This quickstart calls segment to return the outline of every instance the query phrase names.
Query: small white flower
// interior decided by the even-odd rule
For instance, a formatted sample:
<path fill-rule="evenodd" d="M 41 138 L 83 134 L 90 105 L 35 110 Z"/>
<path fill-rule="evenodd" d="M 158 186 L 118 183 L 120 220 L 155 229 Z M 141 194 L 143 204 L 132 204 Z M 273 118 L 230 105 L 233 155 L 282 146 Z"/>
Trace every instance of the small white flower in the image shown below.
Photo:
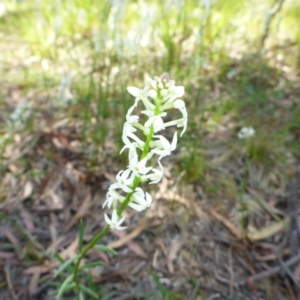
<path fill-rule="evenodd" d="M 140 127 L 139 126 L 141 125 L 137 122 L 139 121 L 139 117 L 136 115 L 131 115 L 131 114 L 135 107 L 135 105 L 131 106 L 133 107 L 130 107 L 126 115 L 126 121 L 124 124 L 123 128 L 122 139 L 125 145 L 126 145 L 130 144 L 130 140 L 128 138 L 128 134 L 131 133 L 136 132 L 137 130 L 134 126 Z"/>
<path fill-rule="evenodd" d="M 111 187 L 110 187 L 108 192 L 107 193 L 106 197 L 106 201 L 104 202 L 102 207 L 105 208 L 106 204 L 109 209 L 110 209 L 112 205 L 114 208 L 118 202 L 122 202 L 125 198 L 119 194 Z"/>
<path fill-rule="evenodd" d="M 163 120 L 162 120 L 161 116 L 153 116 L 149 118 L 145 124 L 145 128 L 150 128 L 153 124 L 153 128 L 155 133 L 163 129 L 165 129 Z M 162 114 L 160 115 L 166 115 L 166 113 Z"/>
<path fill-rule="evenodd" d="M 145 181 L 151 180 L 150 184 L 154 184 L 159 182 L 161 179 L 163 175 L 163 171 L 160 161 L 159 163 L 161 167 L 161 170 L 160 170 L 153 168 L 152 169 L 150 174 L 145 175 L 141 176 L 142 183 L 143 182 L 147 182 Z"/>
<path fill-rule="evenodd" d="M 150 144 L 151 147 L 155 147 L 155 148 L 151 150 L 151 152 L 159 155 L 159 159 L 157 160 L 161 160 L 164 157 L 168 155 L 170 155 L 171 152 L 176 149 L 177 143 L 177 132 L 175 132 L 173 138 L 171 145 L 168 140 L 164 137 L 160 135 L 158 136 L 153 136 L 159 138 L 159 140 L 157 140 L 151 143 Z"/>
<path fill-rule="evenodd" d="M 128 137 L 135 141 L 137 146 L 140 148 L 143 148 L 145 144 L 145 142 L 144 142 L 135 135 L 130 128 L 131 127 L 124 127 L 123 130 L 123 136 L 122 134 L 123 141 L 125 145 L 125 146 L 121 151 L 121 152 L 131 144 L 130 139 L 129 141 Z"/>
<path fill-rule="evenodd" d="M 245 139 L 251 137 L 255 135 L 255 130 L 251 127 L 243 127 L 238 133 L 238 135 L 237 135 L 239 139 Z"/>
<path fill-rule="evenodd" d="M 133 127 L 132 124 L 125 122 L 127 123 L 124 123 L 122 136 L 122 140 L 125 145 L 127 145 L 131 143 L 131 142 L 128 137 L 128 134 L 131 133 L 138 131 Z"/>
<path fill-rule="evenodd" d="M 146 164 L 148 160 L 147 157 L 144 158 L 140 161 L 138 161 L 138 156 L 133 156 L 129 162 L 129 166 L 128 167 L 133 173 L 136 176 L 144 175 L 148 173 L 152 168 L 153 167 L 146 167 Z"/>
<path fill-rule="evenodd" d="M 165 94 L 167 95 L 163 97 L 164 102 L 167 103 L 171 103 L 175 101 L 177 99 L 183 96 L 185 91 L 183 86 L 172 86 L 168 88 L 168 94 Z"/>
<path fill-rule="evenodd" d="M 124 171 L 123 170 L 118 173 L 116 177 L 117 181 L 117 182 L 111 185 L 111 188 L 114 189 L 122 189 L 124 192 L 129 193 L 133 190 L 128 186 L 131 186 L 133 182 L 134 178 L 134 176 L 129 177 L 131 176 L 128 175 L 132 172 L 128 169 Z"/>
<path fill-rule="evenodd" d="M 183 118 L 175 120 L 165 123 L 164 126 L 167 127 L 176 125 L 178 127 L 176 128 L 185 127 L 187 126 L 187 119 L 184 119 Z M 182 136 L 182 135 L 184 131 L 183 131 L 180 136 Z"/>
<path fill-rule="evenodd" d="M 136 98 L 135 103 L 134 105 L 136 106 L 140 100 L 142 100 L 146 108 L 150 110 L 154 110 L 155 109 L 155 105 L 149 101 L 148 96 L 149 96 L 148 91 L 149 87 L 148 86 L 144 86 L 146 87 L 142 90 L 135 87 L 127 87 L 127 91 Z M 153 94 L 154 93 L 150 92 L 150 96 L 152 94 L 153 97 Z"/>
<path fill-rule="evenodd" d="M 131 201 L 128 205 L 139 212 L 146 209 L 148 206 L 149 208 L 152 202 L 152 198 L 150 194 L 146 192 L 145 194 L 141 188 L 137 188 L 135 192 L 132 196 Z"/>
<path fill-rule="evenodd" d="M 135 108 L 135 105 L 134 105 L 130 107 L 127 112 L 126 117 L 126 121 L 130 123 L 137 122 L 138 122 L 139 118 L 138 116 L 134 115 L 132 116 L 131 114 Z"/>
<path fill-rule="evenodd" d="M 150 128 L 152 124 L 153 125 L 156 124 L 154 127 L 154 132 L 160 131 L 158 130 L 164 129 L 163 122 L 164 124 L 162 117 L 164 117 L 168 114 L 167 113 L 162 111 L 163 112 L 157 113 L 154 111 L 149 110 L 145 110 L 141 112 L 149 117 L 145 124 L 145 128 Z M 160 129 L 157 128 L 162 128 Z M 155 130 L 157 129 L 157 131 Z"/>
<path fill-rule="evenodd" d="M 104 216 L 105 220 L 108 225 L 109 225 L 111 229 L 123 230 L 127 228 L 128 227 L 124 227 L 120 226 L 123 222 L 125 220 L 125 216 L 124 216 L 120 218 L 117 213 L 117 210 L 115 209 L 113 209 L 112 214 L 112 216 L 110 220 L 106 213 Z"/>

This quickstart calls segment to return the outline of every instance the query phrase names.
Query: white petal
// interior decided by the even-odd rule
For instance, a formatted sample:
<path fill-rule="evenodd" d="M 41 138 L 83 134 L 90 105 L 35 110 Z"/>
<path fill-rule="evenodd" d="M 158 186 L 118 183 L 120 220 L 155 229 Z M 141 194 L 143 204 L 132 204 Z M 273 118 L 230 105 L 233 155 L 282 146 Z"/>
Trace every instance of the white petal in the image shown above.
<path fill-rule="evenodd" d="M 140 212 L 146 209 L 146 207 L 136 203 L 135 203 L 132 202 L 128 204 L 128 206 L 129 206 L 135 210 L 139 212 Z"/>
<path fill-rule="evenodd" d="M 104 216 L 105 220 L 108 225 L 111 225 L 112 222 L 111 221 L 105 212 Z"/>
<path fill-rule="evenodd" d="M 184 101 L 180 99 L 179 99 L 175 101 L 174 102 L 173 104 L 174 108 L 175 108 L 180 110 L 183 116 L 183 118 L 187 119 L 187 112 L 186 110 Z"/>
<path fill-rule="evenodd" d="M 140 93 L 140 89 L 135 87 L 129 86 L 128 88 L 127 86 L 127 90 L 132 96 L 136 97 L 139 97 Z"/>
<path fill-rule="evenodd" d="M 184 92 L 184 87 L 182 86 L 175 86 L 175 88 L 174 92 L 178 98 L 183 96 L 185 91 Z"/>
<path fill-rule="evenodd" d="M 172 149 L 172 151 L 176 149 L 177 143 L 177 130 L 174 134 L 170 149 Z"/>
<path fill-rule="evenodd" d="M 151 207 L 150 206 L 152 202 L 152 198 L 150 194 L 146 192 L 146 199 L 147 207 Z"/>

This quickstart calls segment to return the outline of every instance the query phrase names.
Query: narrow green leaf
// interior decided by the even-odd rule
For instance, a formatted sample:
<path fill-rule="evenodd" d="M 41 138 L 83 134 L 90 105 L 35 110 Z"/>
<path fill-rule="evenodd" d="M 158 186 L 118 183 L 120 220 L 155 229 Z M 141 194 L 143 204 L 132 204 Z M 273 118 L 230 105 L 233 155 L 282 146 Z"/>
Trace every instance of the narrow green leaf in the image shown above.
<path fill-rule="evenodd" d="M 79 294 L 79 300 L 85 300 L 84 297 L 83 293 L 81 291 Z"/>
<path fill-rule="evenodd" d="M 58 292 L 57 297 L 63 296 L 62 295 L 68 287 L 68 284 L 72 281 L 73 277 L 73 274 L 70 275 L 65 279 L 60 288 Z"/>
<path fill-rule="evenodd" d="M 86 287 L 87 286 L 81 285 L 80 284 L 80 288 L 89 295 L 95 299 L 99 299 L 98 295 L 92 290 L 91 289 Z"/>
<path fill-rule="evenodd" d="M 93 262 L 87 263 L 84 265 L 80 267 L 80 270 L 94 267 L 98 266 L 102 266 L 106 264 L 105 263 L 101 261 L 96 261 L 98 262 Z"/>
<path fill-rule="evenodd" d="M 59 268 L 56 272 L 55 275 L 55 277 L 61 273 L 63 271 L 72 263 L 80 256 L 78 255 L 75 256 L 65 261 L 64 262 Z"/>
<path fill-rule="evenodd" d="M 83 244 L 84 227 L 84 224 L 82 219 L 80 219 L 79 228 L 79 237 L 78 246 L 79 252 L 81 252 Z"/>
<path fill-rule="evenodd" d="M 110 248 L 106 247 L 102 245 L 95 245 L 94 248 L 103 252 L 104 252 L 115 255 L 118 253 L 116 251 Z"/>
<path fill-rule="evenodd" d="M 58 254 L 60 253 L 55 253 L 55 256 L 59 262 L 63 263 L 66 261 Z"/>

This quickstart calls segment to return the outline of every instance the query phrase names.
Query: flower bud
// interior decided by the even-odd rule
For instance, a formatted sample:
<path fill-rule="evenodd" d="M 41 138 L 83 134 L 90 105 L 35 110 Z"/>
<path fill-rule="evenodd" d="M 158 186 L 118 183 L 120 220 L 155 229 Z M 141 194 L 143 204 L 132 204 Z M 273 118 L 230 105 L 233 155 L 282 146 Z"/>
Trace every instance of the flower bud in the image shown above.
<path fill-rule="evenodd" d="M 167 89 L 163 89 L 160 91 L 160 95 L 163 97 L 167 95 L 169 93 Z"/>
<path fill-rule="evenodd" d="M 148 96 L 152 98 L 152 99 L 156 99 L 157 97 L 157 92 L 154 90 L 152 89 L 148 91 Z"/>

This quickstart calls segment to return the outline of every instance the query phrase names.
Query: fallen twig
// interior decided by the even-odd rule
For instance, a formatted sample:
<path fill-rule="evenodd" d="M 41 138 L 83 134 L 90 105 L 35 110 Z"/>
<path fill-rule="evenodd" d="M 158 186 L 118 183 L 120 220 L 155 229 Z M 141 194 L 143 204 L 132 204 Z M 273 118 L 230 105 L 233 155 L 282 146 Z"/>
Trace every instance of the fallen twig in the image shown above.
<path fill-rule="evenodd" d="M 260 280 L 274 275 L 280 272 L 281 269 L 282 271 L 282 266 L 280 265 L 269 269 L 260 273 L 249 277 L 245 280 L 242 280 L 238 282 L 239 285 L 243 285 L 247 284 L 247 281 L 253 282 L 254 281 Z M 282 263 L 287 267 L 288 267 L 294 264 L 300 260 L 300 254 L 297 255 L 293 257 Z"/>

